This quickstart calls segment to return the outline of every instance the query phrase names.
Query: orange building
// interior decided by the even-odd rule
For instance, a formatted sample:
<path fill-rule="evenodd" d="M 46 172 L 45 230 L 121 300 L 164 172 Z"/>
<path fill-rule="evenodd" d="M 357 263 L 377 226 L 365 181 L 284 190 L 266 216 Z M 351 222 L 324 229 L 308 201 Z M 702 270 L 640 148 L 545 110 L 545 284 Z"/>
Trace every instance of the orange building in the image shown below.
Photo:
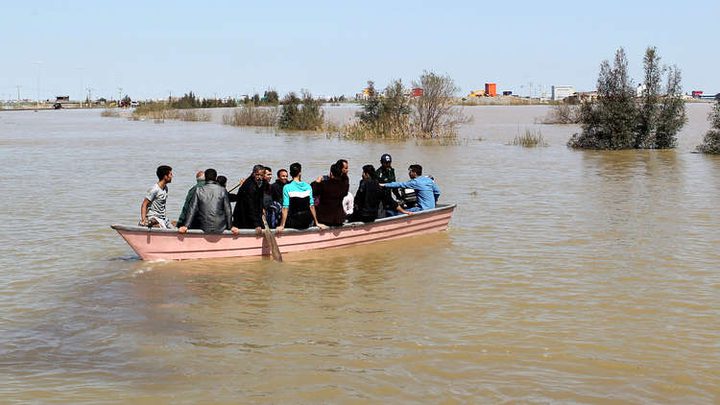
<path fill-rule="evenodd" d="M 485 83 L 485 95 L 489 97 L 493 97 L 497 96 L 496 83 Z"/>

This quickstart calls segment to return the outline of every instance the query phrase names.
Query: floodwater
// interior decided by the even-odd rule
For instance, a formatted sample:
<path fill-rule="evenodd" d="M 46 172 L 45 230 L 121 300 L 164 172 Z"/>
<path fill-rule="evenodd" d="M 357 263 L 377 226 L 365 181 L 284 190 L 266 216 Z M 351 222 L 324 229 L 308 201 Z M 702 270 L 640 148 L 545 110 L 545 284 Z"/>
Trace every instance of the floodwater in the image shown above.
<path fill-rule="evenodd" d="M 568 150 L 564 144 L 577 127 L 536 125 L 548 107 L 477 107 L 465 109 L 475 120 L 463 128 L 458 144 L 345 142 L 319 135 L 291 134 L 225 126 L 215 123 L 141 122 L 99 117 L 99 111 L 8 112 L 0 114 L 1 195 L 0 226 L 0 402 L 7 403 L 600 403 L 717 403 L 720 399 L 720 158 L 691 153 L 708 128 L 708 105 L 691 104 L 677 150 L 601 152 Z M 308 179 L 323 174 L 338 157 L 350 160 L 352 188 L 356 188 L 362 164 L 376 163 L 383 152 L 391 153 L 400 179 L 409 164 L 418 162 L 440 183 L 442 201 L 459 203 L 448 232 L 361 247 L 286 255 L 283 264 L 262 258 L 143 263 L 108 225 L 137 223 L 142 195 L 153 183 L 155 166 L 170 163 L 176 176 L 170 187 L 169 212 L 176 218 L 196 170 L 214 167 L 233 184 L 259 162 L 277 169 L 299 160 Z M 541 130 L 549 145 L 541 149 L 507 145 L 527 128 Z M 329 107 L 328 115 L 341 122 L 353 115 L 348 107 Z"/>

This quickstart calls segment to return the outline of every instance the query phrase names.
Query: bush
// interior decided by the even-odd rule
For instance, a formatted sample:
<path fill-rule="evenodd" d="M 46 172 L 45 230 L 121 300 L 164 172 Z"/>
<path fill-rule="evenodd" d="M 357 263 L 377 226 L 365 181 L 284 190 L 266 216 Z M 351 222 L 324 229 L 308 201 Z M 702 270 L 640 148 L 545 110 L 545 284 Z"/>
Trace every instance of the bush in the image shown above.
<path fill-rule="evenodd" d="M 171 108 L 170 105 L 164 102 L 149 102 L 139 106 L 133 111 L 132 116 L 133 120 L 138 120 L 142 118 L 152 119 L 157 122 L 161 122 L 167 119 L 186 121 L 210 121 L 211 117 L 208 112 L 203 112 L 192 109 L 182 110 Z"/>
<path fill-rule="evenodd" d="M 104 117 L 120 117 L 120 113 L 115 109 L 106 109 L 101 112 L 101 116 Z"/>
<path fill-rule="evenodd" d="M 189 121 L 193 122 L 202 121 L 210 121 L 211 117 L 209 113 L 206 111 L 189 110 L 185 110 L 179 111 L 173 110 L 176 114 L 171 119 L 177 119 L 183 121 Z"/>
<path fill-rule="evenodd" d="M 406 90 L 401 81 L 397 79 L 380 94 L 376 90 L 372 81 L 368 81 L 368 97 L 361 101 L 362 110 L 357 113 L 358 121 L 345 127 L 341 134 L 345 139 L 359 140 L 377 139 L 390 140 L 407 140 L 411 135 L 410 113 L 411 111 L 409 98 L 406 94 Z"/>
<path fill-rule="evenodd" d="M 542 121 L 543 124 L 576 124 L 580 122 L 580 114 L 579 107 L 575 105 L 571 105 L 563 102 L 559 104 L 554 105 L 548 113 L 548 114 Z"/>
<path fill-rule="evenodd" d="M 282 107 L 278 123 L 279 128 L 287 130 L 317 130 L 322 129 L 324 122 L 324 114 L 321 108 L 321 102 L 312 98 L 312 95 L 306 91 L 302 91 L 302 99 L 298 98 L 296 94 L 292 92 L 285 97 L 282 102 Z"/>
<path fill-rule="evenodd" d="M 278 112 L 277 108 L 259 108 L 249 104 L 235 110 L 230 114 L 223 115 L 223 123 L 227 125 L 238 126 L 272 127 L 276 125 Z"/>
<path fill-rule="evenodd" d="M 159 120 L 170 119 L 169 114 L 170 108 L 167 103 L 161 102 L 147 102 L 149 103 L 144 103 L 137 107 L 132 113 L 132 117 L 136 120 L 142 118 L 147 118 Z"/>
<path fill-rule="evenodd" d="M 709 116 L 711 123 L 711 128 L 704 137 L 703 143 L 697 147 L 698 152 L 710 154 L 720 154 L 720 99 L 717 99 Z"/>

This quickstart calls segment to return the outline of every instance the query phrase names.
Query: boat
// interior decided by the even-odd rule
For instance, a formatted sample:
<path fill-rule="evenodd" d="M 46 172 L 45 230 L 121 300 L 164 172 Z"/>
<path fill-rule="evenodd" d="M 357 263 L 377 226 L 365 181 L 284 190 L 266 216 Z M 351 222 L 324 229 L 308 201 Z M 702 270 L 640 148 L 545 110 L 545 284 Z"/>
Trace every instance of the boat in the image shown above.
<path fill-rule="evenodd" d="M 320 249 L 337 248 L 365 244 L 431 233 L 445 231 L 457 204 L 439 204 L 436 208 L 407 215 L 401 215 L 379 219 L 370 223 L 355 222 L 321 230 L 316 227 L 300 230 L 287 228 L 281 233 L 273 232 L 281 253 L 287 253 Z M 186 234 L 181 234 L 175 229 L 150 228 L 139 226 L 116 225 L 111 225 L 130 246 L 142 260 L 176 260 L 255 256 L 266 256 L 271 254 L 271 246 L 262 235 L 257 235 L 254 230 L 241 230 L 237 236 L 228 231 L 220 234 L 206 234 L 201 230 L 188 230 Z"/>

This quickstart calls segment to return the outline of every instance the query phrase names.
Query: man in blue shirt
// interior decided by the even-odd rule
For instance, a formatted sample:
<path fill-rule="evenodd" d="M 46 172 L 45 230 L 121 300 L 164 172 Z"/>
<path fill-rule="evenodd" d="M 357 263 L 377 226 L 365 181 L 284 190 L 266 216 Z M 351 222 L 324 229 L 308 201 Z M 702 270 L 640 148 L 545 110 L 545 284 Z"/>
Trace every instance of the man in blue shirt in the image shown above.
<path fill-rule="evenodd" d="M 411 180 L 407 182 L 395 182 L 380 184 L 380 186 L 390 188 L 410 188 L 414 189 L 417 197 L 417 206 L 409 209 L 410 212 L 414 212 L 431 209 L 435 208 L 436 202 L 440 195 L 440 191 L 434 180 L 427 176 L 422 176 L 422 167 L 417 164 L 409 166 L 409 176 Z"/>

